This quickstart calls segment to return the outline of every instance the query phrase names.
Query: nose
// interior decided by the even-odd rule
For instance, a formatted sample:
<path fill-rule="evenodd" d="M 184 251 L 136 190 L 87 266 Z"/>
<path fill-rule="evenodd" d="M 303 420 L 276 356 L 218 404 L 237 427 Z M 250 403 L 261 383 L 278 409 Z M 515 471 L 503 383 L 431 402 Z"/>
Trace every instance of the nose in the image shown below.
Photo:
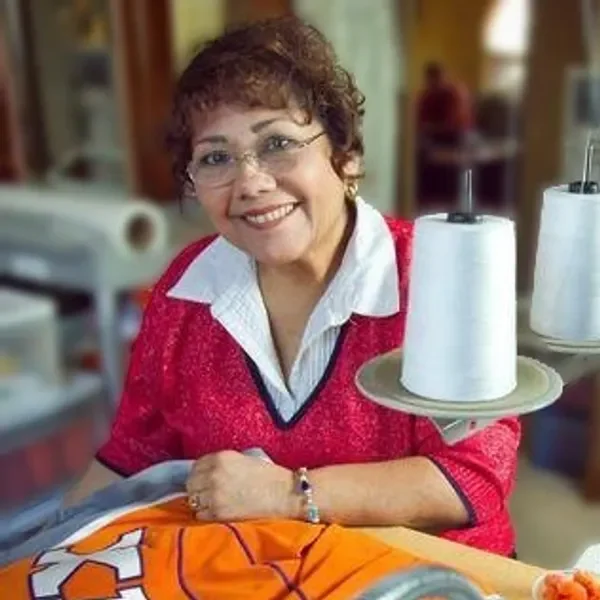
<path fill-rule="evenodd" d="M 273 191 L 277 185 L 275 178 L 259 165 L 257 161 L 244 160 L 238 165 L 238 170 L 234 184 L 234 193 L 237 198 L 244 199 L 252 199 L 257 197 L 264 193 Z"/>

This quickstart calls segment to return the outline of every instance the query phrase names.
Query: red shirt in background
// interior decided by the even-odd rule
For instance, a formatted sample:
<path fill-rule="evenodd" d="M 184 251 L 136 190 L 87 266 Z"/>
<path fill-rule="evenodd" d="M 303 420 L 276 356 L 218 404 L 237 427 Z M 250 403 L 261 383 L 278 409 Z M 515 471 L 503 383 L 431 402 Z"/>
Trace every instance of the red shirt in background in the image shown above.
<path fill-rule="evenodd" d="M 431 87 L 425 88 L 420 94 L 417 105 L 417 120 L 419 132 L 427 133 L 464 133 L 472 128 L 474 121 L 472 103 L 469 91 L 463 84 L 447 82 Z"/>

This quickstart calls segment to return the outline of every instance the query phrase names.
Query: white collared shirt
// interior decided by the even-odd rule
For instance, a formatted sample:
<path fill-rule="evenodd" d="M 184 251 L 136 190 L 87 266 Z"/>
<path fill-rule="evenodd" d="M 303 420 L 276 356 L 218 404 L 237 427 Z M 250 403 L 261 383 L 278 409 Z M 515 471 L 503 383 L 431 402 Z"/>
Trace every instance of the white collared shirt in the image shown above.
<path fill-rule="evenodd" d="M 193 260 L 176 283 L 167 293 L 168 297 L 209 304 L 212 316 L 224 327 L 255 364 L 265 386 L 282 420 L 286 422 L 291 420 L 321 381 L 334 352 L 342 326 L 347 322 L 353 313 L 365 316 L 382 317 L 396 314 L 400 308 L 398 276 L 394 243 L 391 233 L 381 214 L 358 197 L 355 227 L 338 271 L 314 309 L 307 323 L 298 353 L 286 383 L 283 376 L 270 329 L 269 321 L 258 284 L 254 259 L 219 236 Z"/>

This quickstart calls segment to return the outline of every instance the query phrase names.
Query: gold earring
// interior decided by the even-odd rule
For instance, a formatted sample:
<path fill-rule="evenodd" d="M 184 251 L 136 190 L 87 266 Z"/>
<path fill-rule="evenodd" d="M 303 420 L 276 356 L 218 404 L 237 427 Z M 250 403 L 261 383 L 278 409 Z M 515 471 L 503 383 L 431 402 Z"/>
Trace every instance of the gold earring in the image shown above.
<path fill-rule="evenodd" d="M 355 202 L 358 192 L 358 183 L 355 181 L 349 181 L 346 186 L 346 191 L 345 195 L 347 200 L 350 202 Z"/>

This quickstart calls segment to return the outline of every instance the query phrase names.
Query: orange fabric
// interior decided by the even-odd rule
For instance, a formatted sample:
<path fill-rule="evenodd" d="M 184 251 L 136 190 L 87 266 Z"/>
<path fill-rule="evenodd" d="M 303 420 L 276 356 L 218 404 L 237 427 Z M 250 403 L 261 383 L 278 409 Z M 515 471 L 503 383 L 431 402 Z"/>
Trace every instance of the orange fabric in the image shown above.
<path fill-rule="evenodd" d="M 186 600 L 200 598 L 208 600 L 263 599 L 297 600 L 325 598 L 347 600 L 368 588 L 387 574 L 414 566 L 422 561 L 408 552 L 397 550 L 363 534 L 336 526 L 313 525 L 291 521 L 258 521 L 230 524 L 203 524 L 194 520 L 182 497 L 149 507 L 135 509 L 108 522 L 108 518 L 90 525 L 60 547 L 0 569 L 0 591 L 10 590 L 10 600 L 59 598 L 65 600 L 121 599 L 126 600 Z"/>

